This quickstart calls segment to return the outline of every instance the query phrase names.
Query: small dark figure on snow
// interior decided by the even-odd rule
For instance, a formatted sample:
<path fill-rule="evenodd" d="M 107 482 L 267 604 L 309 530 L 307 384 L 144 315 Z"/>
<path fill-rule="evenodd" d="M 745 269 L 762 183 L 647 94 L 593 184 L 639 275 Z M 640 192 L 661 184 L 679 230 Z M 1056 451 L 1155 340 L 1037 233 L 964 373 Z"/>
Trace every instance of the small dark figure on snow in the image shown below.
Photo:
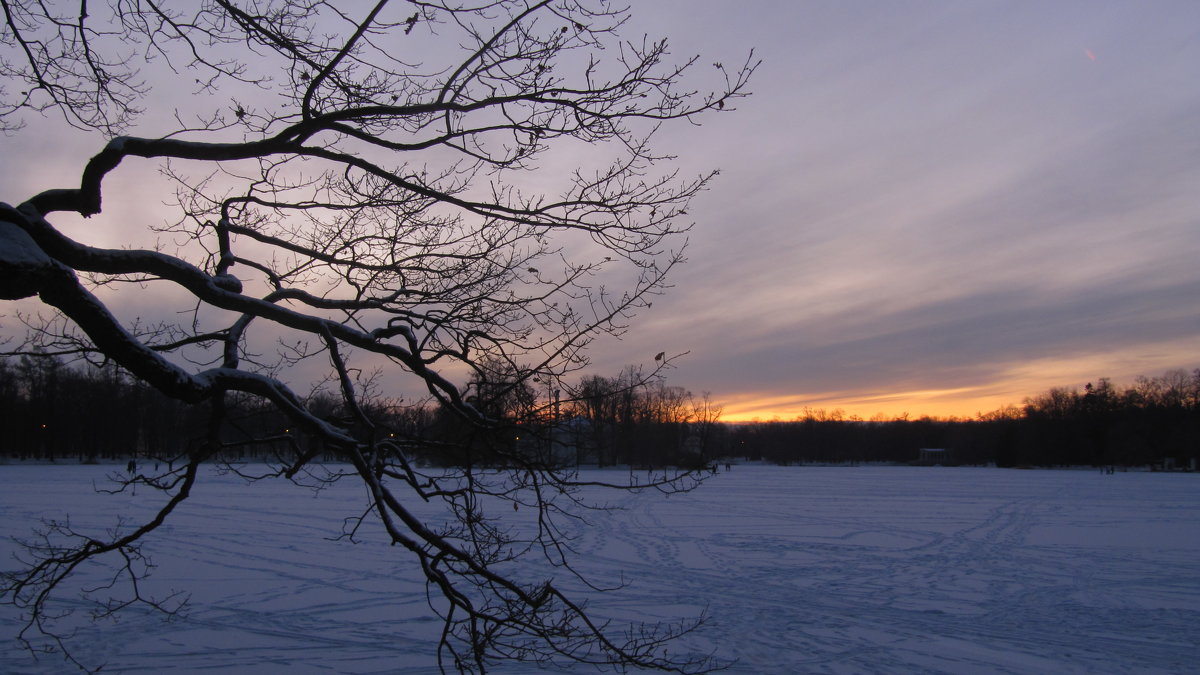
<path fill-rule="evenodd" d="M 135 460 L 131 459 L 127 465 L 127 470 L 130 475 L 134 474 L 137 468 Z"/>

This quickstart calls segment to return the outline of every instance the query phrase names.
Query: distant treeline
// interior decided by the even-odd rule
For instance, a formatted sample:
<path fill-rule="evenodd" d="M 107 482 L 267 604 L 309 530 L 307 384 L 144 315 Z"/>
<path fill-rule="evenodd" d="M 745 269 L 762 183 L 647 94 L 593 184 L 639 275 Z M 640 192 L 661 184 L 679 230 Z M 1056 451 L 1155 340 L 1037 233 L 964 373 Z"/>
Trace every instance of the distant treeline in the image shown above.
<path fill-rule="evenodd" d="M 118 368 L 71 367 L 54 357 L 0 358 L 0 453 L 14 458 L 55 460 L 73 458 L 83 461 L 90 459 L 125 457 L 147 448 L 176 448 L 190 429 L 203 428 L 203 418 L 199 409 L 163 396 L 151 388 L 129 377 Z"/>
<path fill-rule="evenodd" d="M 559 401 L 560 391 L 538 393 L 527 387 L 473 381 L 467 389 L 492 416 L 509 421 L 500 430 L 475 431 L 446 413 L 427 406 L 400 406 L 381 400 L 371 411 L 382 431 L 423 462 L 456 464 L 524 454 L 563 463 L 646 466 L 705 464 L 742 458 L 784 464 L 881 462 L 1033 466 L 1096 465 L 1189 467 L 1200 452 L 1200 371 L 1177 370 L 1121 388 L 1105 378 L 1079 389 L 1056 388 L 1010 407 L 970 419 L 848 419 L 838 411 L 815 410 L 796 420 L 738 424 L 719 424 L 719 408 L 685 390 L 658 382 L 641 382 L 631 369 L 615 377 L 587 376 Z M 54 357 L 0 358 L 0 456 L 22 459 L 95 461 L 133 456 L 168 458 L 188 452 L 211 435 L 207 405 L 192 406 L 166 397 L 113 366 L 69 365 Z M 296 430 L 280 412 L 249 396 L 230 396 L 227 426 L 220 431 L 226 457 L 259 458 L 315 442 Z M 317 393 L 309 401 L 310 408 L 329 420 L 345 417 L 335 396 Z M 488 397 L 489 388 L 504 393 Z"/>
<path fill-rule="evenodd" d="M 614 377 L 586 376 L 569 391 L 536 391 L 525 381 L 471 379 L 464 390 L 470 403 L 501 423 L 494 428 L 481 429 L 436 406 L 377 399 L 367 404 L 367 413 L 375 424 L 374 439 L 400 448 L 409 458 L 427 464 L 499 464 L 525 459 L 558 464 L 634 465 L 639 466 L 693 465 L 705 462 L 720 434 L 719 411 L 707 399 L 657 380 L 645 381 L 633 367 Z M 218 443 L 216 456 L 227 459 L 268 459 L 277 453 L 314 452 L 324 460 L 344 459 L 299 429 L 271 405 L 249 395 L 229 393 L 225 399 L 220 429 L 212 429 L 209 403 L 189 405 L 164 396 L 109 362 L 101 366 L 66 362 L 52 355 L 0 358 L 0 456 L 16 459 L 96 461 L 140 457 L 169 459 Z M 358 423 L 332 392 L 317 391 L 305 403 L 318 417 L 351 427 Z"/>
<path fill-rule="evenodd" d="M 739 425 L 728 432 L 736 454 L 778 463 L 829 462 L 833 463 L 880 462 L 972 464 L 995 464 L 999 466 L 1147 466 L 1187 468 L 1200 456 L 1200 368 L 1190 373 L 1178 369 L 1157 377 L 1138 377 L 1131 386 L 1118 387 L 1105 377 L 1080 389 L 1056 388 L 1027 399 L 1021 407 L 1012 406 L 968 420 L 913 419 L 873 420 L 845 419 L 840 412 L 813 411 L 798 420 Z M 921 455 L 921 448 L 944 451 Z"/>

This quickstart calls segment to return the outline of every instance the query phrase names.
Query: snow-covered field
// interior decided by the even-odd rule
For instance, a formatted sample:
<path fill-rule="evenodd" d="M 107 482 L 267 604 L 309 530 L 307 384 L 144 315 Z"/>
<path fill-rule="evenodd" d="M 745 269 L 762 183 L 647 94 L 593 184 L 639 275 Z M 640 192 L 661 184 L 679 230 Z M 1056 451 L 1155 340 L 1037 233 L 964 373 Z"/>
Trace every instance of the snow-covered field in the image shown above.
<path fill-rule="evenodd" d="M 689 495 L 614 495 L 624 511 L 593 515 L 591 527 L 580 533 L 581 566 L 602 581 L 630 581 L 628 588 L 592 599 L 598 613 L 642 620 L 679 618 L 707 610 L 711 621 L 677 649 L 715 650 L 738 673 L 1097 673 L 1200 672 L 1200 475 L 891 467 L 835 468 L 736 466 Z M 188 506 L 145 547 L 157 564 L 152 585 L 191 592 L 188 615 L 170 623 L 137 610 L 95 626 L 83 625 L 72 641 L 80 657 L 109 673 L 435 673 L 431 642 L 439 627 L 403 551 L 370 541 L 356 545 L 328 540 L 362 504 L 362 494 L 348 486 L 317 495 L 283 482 L 246 486 L 231 477 L 213 477 L 199 487 Z M 111 467 L 0 466 L 0 535 L 23 535 L 38 518 L 70 513 L 76 526 L 111 524 L 112 515 L 148 496 L 97 497 L 89 492 Z M 56 655 L 35 660 L 13 640 L 18 618 L 8 606 L 0 607 L 0 671 L 7 673 L 70 672 Z M 0 543 L 6 569 L 13 546 Z"/>

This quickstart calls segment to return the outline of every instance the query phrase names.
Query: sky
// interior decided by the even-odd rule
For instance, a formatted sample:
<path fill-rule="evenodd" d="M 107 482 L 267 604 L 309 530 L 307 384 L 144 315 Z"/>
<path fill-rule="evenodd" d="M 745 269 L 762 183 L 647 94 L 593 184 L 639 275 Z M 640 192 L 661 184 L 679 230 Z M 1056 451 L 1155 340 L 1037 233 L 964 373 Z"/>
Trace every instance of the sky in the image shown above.
<path fill-rule="evenodd" d="M 1200 367 L 1200 3 L 1191 0 L 1131 2 L 892 2 L 656 0 L 637 4 L 624 35 L 668 36 L 676 54 L 733 63 L 753 49 L 763 61 L 737 111 L 666 131 L 660 142 L 688 173 L 719 167 L 719 179 L 693 205 L 688 263 L 675 272 L 672 289 L 638 318 L 625 338 L 594 343 L 591 372 L 615 375 L 626 364 L 649 362 L 657 352 L 686 353 L 668 374 L 668 383 L 711 395 L 729 421 L 792 419 L 808 409 L 842 409 L 847 415 L 974 416 L 1059 386 L 1078 387 L 1105 376 L 1121 384 L 1170 369 Z M 41 161 L 0 168 L 0 200 L 16 201 L 78 173 L 79 160 L 95 152 L 69 135 L 0 138 L 8 157 L 37 152 Z M 90 244 L 120 245 L 122 234 L 91 232 Z"/>
<path fill-rule="evenodd" d="M 597 365 L 615 367 L 626 353 L 688 350 L 668 380 L 723 403 L 725 420 L 792 419 L 807 408 L 842 409 L 848 415 L 975 416 L 1060 386 L 1080 387 L 1103 376 L 1128 385 L 1136 377 L 1200 364 L 1200 2 L 757 2 L 660 3 L 639 14 L 650 33 L 667 33 L 680 54 L 696 52 L 729 62 L 752 47 L 764 61 L 751 85 L 754 95 L 683 143 L 687 162 L 722 169 L 716 185 L 695 203 L 689 262 L 675 277 L 672 288 L 612 351 L 594 350 Z"/>

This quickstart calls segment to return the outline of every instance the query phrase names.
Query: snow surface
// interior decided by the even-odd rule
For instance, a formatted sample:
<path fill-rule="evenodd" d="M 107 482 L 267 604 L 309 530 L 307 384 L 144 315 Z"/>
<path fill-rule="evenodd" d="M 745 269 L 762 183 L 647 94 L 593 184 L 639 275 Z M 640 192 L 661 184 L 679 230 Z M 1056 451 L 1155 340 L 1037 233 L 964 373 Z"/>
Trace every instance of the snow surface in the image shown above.
<path fill-rule="evenodd" d="M 1110 476 L 1094 471 L 1028 471 L 967 468 L 734 466 L 689 495 L 607 495 L 624 510 L 590 515 L 591 525 L 578 531 L 581 567 L 602 582 L 629 581 L 627 588 L 591 598 L 596 613 L 631 620 L 670 620 L 709 611 L 710 621 L 675 649 L 709 651 L 735 662 L 728 673 L 1119 673 L 1198 672 L 1200 665 L 1200 474 L 1120 473 Z M 97 625 L 82 623 L 71 642 L 81 659 L 115 673 L 436 673 L 432 648 L 439 626 L 405 552 L 370 539 L 357 545 L 329 540 L 364 501 L 360 490 L 348 485 L 316 494 L 281 481 L 249 486 L 230 476 L 209 476 L 186 506 L 145 547 L 157 565 L 151 586 L 191 592 L 187 616 L 168 623 L 147 612 L 133 611 Z M 71 513 L 74 526 L 111 526 L 117 512 L 149 507 L 152 495 L 105 497 L 90 492 L 114 466 L 0 466 L 0 535 L 25 535 L 38 518 Z M 71 672 L 57 655 L 32 657 L 12 638 L 18 626 L 15 610 L 0 606 L 0 668 L 5 674 Z M 0 544 L 6 569 L 13 545 Z M 529 672 L 528 665 L 499 672 Z"/>

